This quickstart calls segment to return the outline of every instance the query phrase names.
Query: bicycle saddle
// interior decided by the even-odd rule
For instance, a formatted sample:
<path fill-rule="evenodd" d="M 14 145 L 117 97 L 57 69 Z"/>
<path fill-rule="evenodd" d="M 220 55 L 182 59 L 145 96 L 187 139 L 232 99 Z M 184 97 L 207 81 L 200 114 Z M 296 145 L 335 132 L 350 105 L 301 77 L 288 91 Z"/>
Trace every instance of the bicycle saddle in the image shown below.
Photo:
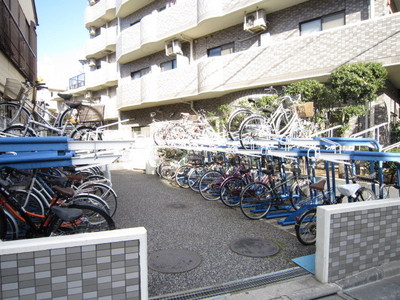
<path fill-rule="evenodd" d="M 320 191 L 324 191 L 326 180 L 322 179 L 324 180 L 320 180 L 319 182 L 312 184 L 309 186 L 310 188 L 315 189 Z"/>
<path fill-rule="evenodd" d="M 72 98 L 72 94 L 66 94 L 58 93 L 57 95 L 63 99 L 66 100 L 70 100 Z"/>
<path fill-rule="evenodd" d="M 75 220 L 79 218 L 83 215 L 83 211 L 81 209 L 65 207 L 61 207 L 53 206 L 51 209 L 60 219 L 66 222 L 74 221 Z"/>

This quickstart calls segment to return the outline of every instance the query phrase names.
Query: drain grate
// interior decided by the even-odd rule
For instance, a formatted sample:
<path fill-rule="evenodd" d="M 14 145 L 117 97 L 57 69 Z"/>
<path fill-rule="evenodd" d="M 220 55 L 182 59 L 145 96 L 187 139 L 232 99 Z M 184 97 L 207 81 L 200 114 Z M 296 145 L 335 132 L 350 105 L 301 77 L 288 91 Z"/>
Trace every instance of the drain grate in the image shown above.
<path fill-rule="evenodd" d="M 180 293 L 151 297 L 150 300 L 186 300 L 205 299 L 228 294 L 254 288 L 281 281 L 302 276 L 309 275 L 310 273 L 299 267 L 290 269 L 284 270 L 268 274 L 232 282 L 231 282 L 217 286 L 188 291 Z"/>

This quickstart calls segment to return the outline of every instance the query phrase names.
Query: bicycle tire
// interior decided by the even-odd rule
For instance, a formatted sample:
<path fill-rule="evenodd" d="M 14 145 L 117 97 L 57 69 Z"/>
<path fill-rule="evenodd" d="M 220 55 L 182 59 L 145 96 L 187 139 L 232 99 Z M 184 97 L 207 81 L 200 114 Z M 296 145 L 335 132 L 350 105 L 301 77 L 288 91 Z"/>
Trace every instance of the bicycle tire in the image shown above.
<path fill-rule="evenodd" d="M 7 217 L 3 209 L 1 207 L 0 209 L 0 239 L 3 240 L 6 238 L 7 230 Z"/>
<path fill-rule="evenodd" d="M 271 136 L 271 129 L 267 119 L 265 117 L 258 115 L 254 115 L 256 116 L 251 116 L 247 118 L 243 121 L 239 130 L 239 139 L 242 147 L 246 149 L 250 149 L 254 147 L 254 143 L 258 140 L 269 139 Z"/>
<path fill-rule="evenodd" d="M 102 140 L 102 134 L 99 132 L 96 133 L 96 129 L 94 127 L 86 126 L 80 126 L 76 128 L 71 132 L 70 137 L 76 140 L 87 141 L 91 141 Z"/>
<path fill-rule="evenodd" d="M 240 197 L 243 187 L 244 189 L 245 184 L 241 178 L 235 177 L 231 177 L 226 180 L 226 181 L 222 183 L 221 189 L 220 198 L 223 204 L 229 207 L 236 207 L 240 205 Z"/>
<path fill-rule="evenodd" d="M 205 173 L 207 170 L 205 167 L 199 166 L 200 167 L 196 167 L 191 170 L 188 175 L 188 182 L 190 189 L 191 189 L 196 192 L 199 192 L 199 182 L 201 178 Z"/>
<path fill-rule="evenodd" d="M 32 128 L 21 125 L 13 125 L 11 126 L 6 128 L 3 132 L 14 136 L 23 137 L 27 136 L 28 137 L 36 137 L 37 135 L 33 129 Z"/>
<path fill-rule="evenodd" d="M 74 204 L 79 204 L 92 205 L 100 208 L 107 212 L 111 217 L 111 209 L 108 203 L 104 200 L 96 195 L 92 194 L 84 193 L 80 193 L 82 194 L 76 194 L 73 198 L 69 199 L 65 202 L 67 205 Z"/>
<path fill-rule="evenodd" d="M 15 240 L 19 238 L 19 228 L 14 216 L 12 216 L 10 212 L 4 211 L 6 218 L 6 234 L 3 239 L 4 240 Z"/>
<path fill-rule="evenodd" d="M 31 117 L 31 113 L 24 107 L 22 107 L 18 104 L 14 103 L 0 103 L 0 131 L 2 131 L 9 127 L 13 125 L 22 124 L 27 124 L 30 117 Z M 19 113 L 17 112 L 20 111 Z"/>
<path fill-rule="evenodd" d="M 275 196 L 271 189 L 265 184 L 260 182 L 254 182 L 245 186 L 242 191 L 240 197 L 240 207 L 243 214 L 250 219 L 256 220 L 262 218 L 266 216 L 270 210 Z"/>
<path fill-rule="evenodd" d="M 289 195 L 291 206 L 295 209 L 293 210 L 297 210 L 302 206 L 310 203 L 311 199 L 310 190 L 309 191 L 309 186 L 311 183 L 311 181 L 307 179 L 307 180 L 296 181 L 291 187 L 290 192 L 290 197 Z"/>
<path fill-rule="evenodd" d="M 312 245 L 316 243 L 316 220 L 316 214 L 317 210 L 316 208 L 312 208 L 304 213 L 300 218 L 298 222 L 295 225 L 296 236 L 299 241 L 304 245 Z"/>
<path fill-rule="evenodd" d="M 192 166 L 190 165 L 182 165 L 176 170 L 175 175 L 175 180 L 179 187 L 180 186 L 182 188 L 189 188 L 188 179 L 188 174 L 192 168 Z"/>
<path fill-rule="evenodd" d="M 81 233 L 94 232 L 101 231 L 112 230 L 116 228 L 115 223 L 109 214 L 102 209 L 98 207 L 92 205 L 76 204 L 72 204 L 67 207 L 71 208 L 82 209 L 82 216 L 73 222 L 62 222 L 58 217 L 54 215 L 46 231 L 46 235 L 51 236 L 63 235 L 67 235 Z"/>
<path fill-rule="evenodd" d="M 239 130 L 242 123 L 246 118 L 253 114 L 253 112 L 249 109 L 243 108 L 235 111 L 230 115 L 227 123 L 229 139 L 234 140 L 239 136 Z"/>
<path fill-rule="evenodd" d="M 202 197 L 206 200 L 212 201 L 219 200 L 220 198 L 221 185 L 224 180 L 227 177 L 221 172 L 216 170 L 212 170 L 207 172 L 200 178 L 199 185 L 199 191 Z"/>
<path fill-rule="evenodd" d="M 104 119 L 100 112 L 98 111 L 93 107 L 89 105 L 84 105 L 84 104 L 76 108 L 70 108 L 64 111 L 61 116 L 59 120 L 58 125 L 59 127 L 63 127 L 66 124 L 71 124 L 75 126 L 83 125 L 92 126 L 102 126 L 104 122 Z M 85 108 L 86 113 L 93 115 L 91 116 L 95 116 L 99 117 L 97 121 L 85 121 L 85 116 L 80 112 L 84 111 L 80 108 Z"/>
<path fill-rule="evenodd" d="M 108 205 L 110 215 L 113 216 L 115 213 L 117 209 L 118 198 L 117 194 L 113 188 L 108 185 L 101 183 L 91 182 L 87 182 L 80 185 L 77 189 L 77 193 L 82 192 L 91 194 L 95 195 L 99 197 L 107 203 Z"/>
<path fill-rule="evenodd" d="M 354 200 L 355 202 L 364 201 L 369 201 L 377 199 L 375 194 L 371 189 L 364 187 L 360 187 L 357 192 L 356 198 Z"/>
<path fill-rule="evenodd" d="M 23 190 L 12 190 L 14 191 L 10 191 L 10 197 L 11 197 L 21 205 L 27 212 L 34 223 L 39 223 L 43 221 L 46 210 L 42 202 L 38 196 L 32 192 L 33 193 L 28 193 L 27 191 Z"/>

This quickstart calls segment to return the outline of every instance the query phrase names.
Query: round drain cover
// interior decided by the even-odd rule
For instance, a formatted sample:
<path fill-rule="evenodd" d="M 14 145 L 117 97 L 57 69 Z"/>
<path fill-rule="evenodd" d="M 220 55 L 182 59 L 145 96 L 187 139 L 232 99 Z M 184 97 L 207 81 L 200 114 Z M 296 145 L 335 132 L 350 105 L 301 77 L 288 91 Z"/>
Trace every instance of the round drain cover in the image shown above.
<path fill-rule="evenodd" d="M 163 273 L 177 273 L 186 272 L 191 270 L 195 268 L 200 264 L 202 260 L 200 255 L 193 251 L 181 249 L 174 249 L 170 250 L 162 250 L 154 252 L 149 255 L 149 267 L 154 270 Z"/>
<path fill-rule="evenodd" d="M 280 249 L 277 245 L 270 241 L 258 238 L 244 238 L 236 241 L 230 244 L 230 249 L 234 252 L 240 255 L 252 257 L 257 257 L 257 258 L 270 256 L 274 255 L 278 253 Z"/>

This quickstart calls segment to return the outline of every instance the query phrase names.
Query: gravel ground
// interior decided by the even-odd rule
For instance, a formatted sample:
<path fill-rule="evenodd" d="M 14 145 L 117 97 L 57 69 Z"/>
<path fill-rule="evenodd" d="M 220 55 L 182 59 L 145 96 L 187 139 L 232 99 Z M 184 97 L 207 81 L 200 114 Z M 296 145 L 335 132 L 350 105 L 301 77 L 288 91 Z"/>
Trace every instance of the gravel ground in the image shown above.
<path fill-rule="evenodd" d="M 153 252 L 162 250 L 183 249 L 194 251 L 201 256 L 202 261 L 198 267 L 188 272 L 173 274 L 162 273 L 149 269 L 149 297 L 179 292 L 197 288 L 206 287 L 295 267 L 296 266 L 290 259 L 310 254 L 315 253 L 315 247 L 305 247 L 300 244 L 294 234 L 293 226 L 281 226 L 276 224 L 276 220 L 251 220 L 245 217 L 239 209 L 228 208 L 218 201 L 206 201 L 199 194 L 187 189 L 176 187 L 154 175 L 147 175 L 140 172 L 120 170 L 111 172 L 113 186 L 118 195 L 118 209 L 114 218 L 118 228 L 124 228 L 142 226 L 146 228 L 148 235 L 148 252 L 150 256 Z M 229 245 L 236 240 L 249 237 L 266 239 L 273 242 L 281 248 L 276 255 L 264 258 L 253 258 L 239 255 L 230 250 Z"/>

